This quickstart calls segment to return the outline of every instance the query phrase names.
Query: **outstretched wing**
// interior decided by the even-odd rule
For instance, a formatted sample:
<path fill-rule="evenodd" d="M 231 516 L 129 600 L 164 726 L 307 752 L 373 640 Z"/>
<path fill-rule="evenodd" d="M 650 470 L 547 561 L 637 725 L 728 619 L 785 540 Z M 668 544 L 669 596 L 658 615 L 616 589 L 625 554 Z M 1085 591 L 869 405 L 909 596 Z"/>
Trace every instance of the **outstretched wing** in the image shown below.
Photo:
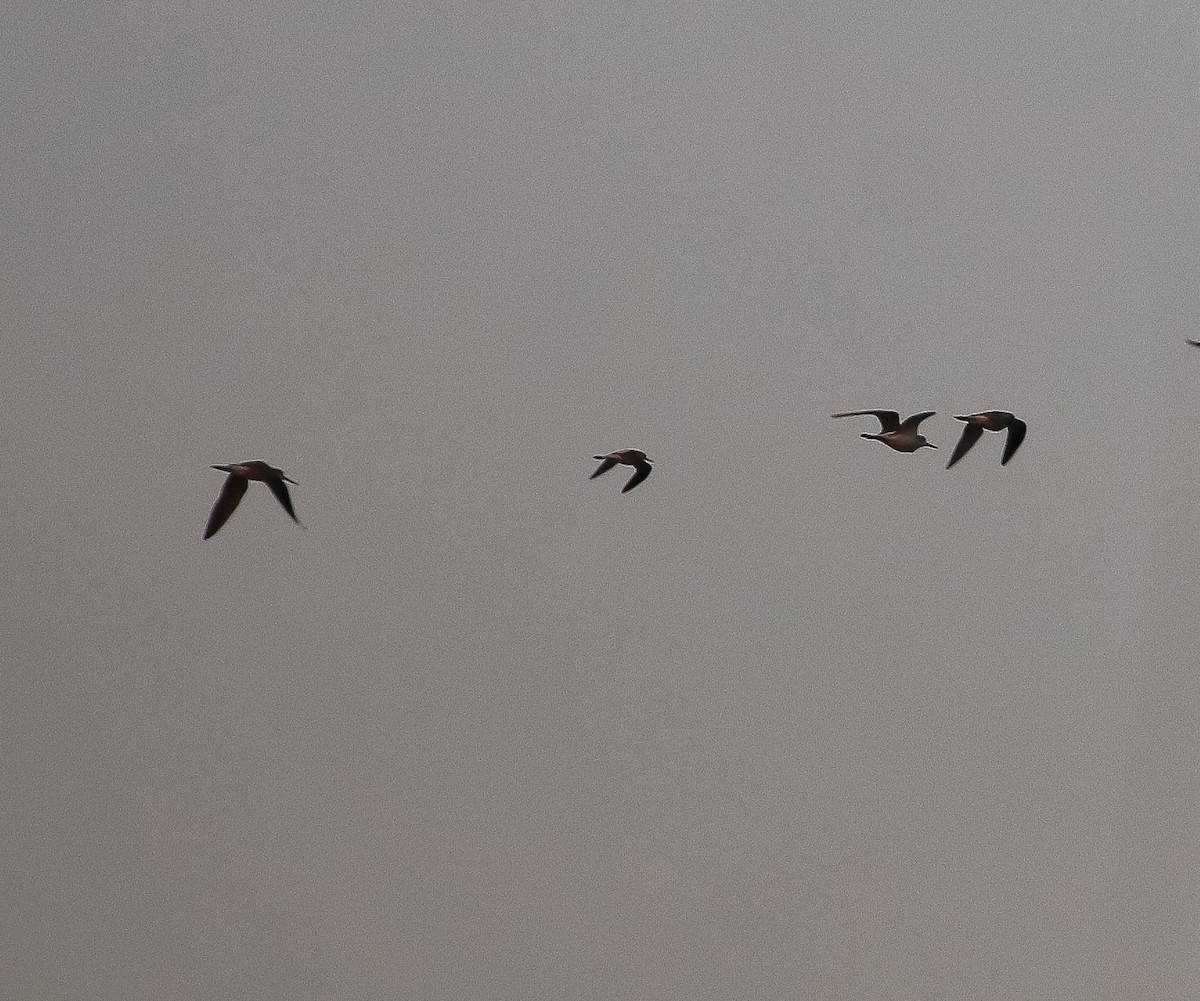
<path fill-rule="evenodd" d="M 863 416 L 868 415 L 875 416 L 881 423 L 881 432 L 898 430 L 900 426 L 899 414 L 895 411 L 879 410 L 866 410 L 833 414 L 832 418 L 840 418 L 850 416 Z"/>
<path fill-rule="evenodd" d="M 634 473 L 622 489 L 622 493 L 630 491 L 648 477 L 652 469 L 651 464 L 643 462 L 637 464 Z"/>
<path fill-rule="evenodd" d="M 615 467 L 618 464 L 616 460 L 607 456 L 594 456 L 594 458 L 602 460 L 600 465 L 591 475 L 589 479 L 595 478 Z"/>
<path fill-rule="evenodd" d="M 248 480 L 235 474 L 229 474 L 224 482 L 208 519 L 203 538 L 207 539 L 213 536 L 225 523 L 236 508 L 248 487 Z"/>
<path fill-rule="evenodd" d="M 983 434 L 983 427 L 977 424 L 968 423 L 964 425 L 962 434 L 946 467 L 948 469 L 957 463 L 975 444 Z"/>
<path fill-rule="evenodd" d="M 282 478 L 277 476 L 271 476 L 266 481 L 267 485 L 273 494 L 291 518 L 298 524 L 300 524 L 298 519 L 294 511 L 286 484 Z"/>
<path fill-rule="evenodd" d="M 1001 464 L 1005 465 L 1013 456 L 1025 438 L 1027 426 L 1024 421 L 1014 418 L 1011 423 L 1008 430 Z"/>
<path fill-rule="evenodd" d="M 905 419 L 901 426 L 902 428 L 916 431 L 921 422 L 932 416 L 937 412 L 929 412 L 924 412 L 912 415 Z"/>

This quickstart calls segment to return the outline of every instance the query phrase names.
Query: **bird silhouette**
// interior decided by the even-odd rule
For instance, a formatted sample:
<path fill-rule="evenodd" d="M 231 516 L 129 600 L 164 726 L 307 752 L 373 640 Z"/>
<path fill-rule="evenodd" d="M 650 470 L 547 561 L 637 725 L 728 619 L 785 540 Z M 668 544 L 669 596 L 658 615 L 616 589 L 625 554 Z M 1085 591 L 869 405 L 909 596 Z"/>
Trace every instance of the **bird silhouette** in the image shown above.
<path fill-rule="evenodd" d="M 643 451 L 636 449 L 624 449 L 604 455 L 597 455 L 593 457 L 601 462 L 600 466 L 588 478 L 592 480 L 620 464 L 633 466 L 635 471 L 622 489 L 622 493 L 630 491 L 647 478 L 652 469 L 651 461 Z"/>
<path fill-rule="evenodd" d="M 920 423 L 936 413 L 931 411 L 914 414 L 901 422 L 898 412 L 885 410 L 866 410 L 833 414 L 832 418 L 873 415 L 881 422 L 880 434 L 861 433 L 861 437 L 880 441 L 897 451 L 906 452 L 914 452 L 923 447 L 938 448 L 917 431 Z"/>
<path fill-rule="evenodd" d="M 1001 465 L 1006 465 L 1020 446 L 1026 435 L 1027 425 L 1010 412 L 998 411 L 988 411 L 964 416 L 955 416 L 954 419 L 965 422 L 965 426 L 946 468 L 951 468 L 972 448 L 982 435 L 984 430 L 998 432 L 1007 429 L 1007 435 Z"/>
<path fill-rule="evenodd" d="M 300 524 L 292 505 L 286 483 L 297 483 L 281 471 L 260 459 L 225 465 L 213 465 L 212 468 L 228 473 L 209 516 L 203 538 L 208 539 L 217 533 L 237 507 L 246 491 L 251 480 L 257 480 L 265 483 L 287 513 L 296 523 Z"/>

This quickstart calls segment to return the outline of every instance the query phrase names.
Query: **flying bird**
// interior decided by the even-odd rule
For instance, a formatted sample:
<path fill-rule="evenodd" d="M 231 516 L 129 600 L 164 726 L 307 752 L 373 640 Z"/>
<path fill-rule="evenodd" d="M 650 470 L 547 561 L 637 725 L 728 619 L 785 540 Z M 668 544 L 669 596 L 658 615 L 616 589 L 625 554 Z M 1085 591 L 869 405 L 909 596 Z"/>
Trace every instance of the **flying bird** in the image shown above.
<path fill-rule="evenodd" d="M 984 430 L 998 432 L 1008 429 L 1001 464 L 1006 465 L 1020 446 L 1026 435 L 1027 425 L 1010 412 L 996 411 L 988 411 L 964 416 L 955 416 L 954 419 L 965 422 L 965 427 L 946 468 L 952 467 L 971 449 L 980 438 Z"/>
<path fill-rule="evenodd" d="M 608 471 L 619 464 L 634 466 L 634 472 L 622 489 L 622 493 L 630 491 L 648 477 L 652 469 L 651 461 L 643 451 L 636 449 L 624 449 L 604 455 L 597 455 L 593 457 L 601 462 L 600 466 L 588 478 L 593 479 Z"/>
<path fill-rule="evenodd" d="M 920 423 L 936 413 L 931 411 L 914 414 L 901 422 L 897 412 L 884 410 L 866 410 L 833 414 L 832 418 L 873 415 L 881 422 L 880 434 L 861 433 L 861 437 L 880 441 L 897 451 L 914 452 L 923 447 L 938 448 L 917 431 Z"/>
<path fill-rule="evenodd" d="M 281 471 L 261 459 L 227 465 L 215 465 L 211 467 L 228 473 L 209 516 L 203 538 L 208 539 L 217 533 L 237 507 L 248 487 L 250 480 L 264 481 L 292 520 L 299 524 L 285 483 L 297 483 Z"/>

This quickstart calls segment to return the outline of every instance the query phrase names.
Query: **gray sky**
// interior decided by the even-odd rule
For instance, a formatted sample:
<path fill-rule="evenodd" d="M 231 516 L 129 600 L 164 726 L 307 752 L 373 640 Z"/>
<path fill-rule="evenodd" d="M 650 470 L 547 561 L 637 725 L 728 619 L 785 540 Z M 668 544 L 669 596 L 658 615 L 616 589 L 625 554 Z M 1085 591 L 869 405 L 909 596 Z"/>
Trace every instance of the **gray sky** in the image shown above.
<path fill-rule="evenodd" d="M 865 4 L 339 7 L 299 4 L 23 4 L 0 16 L 0 222 L 4 555 L 1 597 L 0 979 L 22 998 L 1193 999 L 1200 990 L 1200 759 L 1196 630 L 1199 354 L 1182 341 L 1197 332 L 1199 22 L 1114 4 L 944 6 L 881 13 Z M 222 477 L 208 465 L 260 456 L 289 472 L 302 532 L 257 484 L 214 540 L 200 537 Z M 857 437 L 873 423 L 828 415 L 865 406 L 940 412 L 922 428 L 942 450 L 903 455 Z M 1031 427 L 1021 453 L 1002 470 L 998 435 L 946 472 L 963 411 L 1014 409 Z M 657 461 L 653 476 L 622 497 L 623 470 L 589 483 L 593 452 L 640 446 Z"/>

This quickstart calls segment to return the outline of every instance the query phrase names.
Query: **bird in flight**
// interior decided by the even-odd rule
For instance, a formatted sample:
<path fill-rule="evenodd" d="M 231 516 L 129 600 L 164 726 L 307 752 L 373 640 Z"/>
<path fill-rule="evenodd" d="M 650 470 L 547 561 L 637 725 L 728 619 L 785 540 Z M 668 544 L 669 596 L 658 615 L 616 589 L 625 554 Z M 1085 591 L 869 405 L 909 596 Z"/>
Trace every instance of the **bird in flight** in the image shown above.
<path fill-rule="evenodd" d="M 1010 412 L 998 411 L 988 411 L 964 416 L 955 416 L 955 419 L 966 423 L 961 436 L 946 467 L 951 468 L 971 449 L 980 438 L 984 430 L 998 432 L 1008 429 L 1001 464 L 1005 465 L 1013 456 L 1025 438 L 1027 427 L 1026 423 Z"/>
<path fill-rule="evenodd" d="M 630 491 L 648 477 L 652 469 L 651 461 L 643 451 L 636 449 L 624 449 L 607 454 L 593 456 L 602 463 L 591 475 L 590 479 L 595 478 L 615 467 L 619 464 L 633 466 L 635 471 L 622 489 L 622 493 Z"/>
<path fill-rule="evenodd" d="M 881 422 L 880 434 L 861 433 L 861 437 L 880 441 L 897 451 L 914 452 L 923 447 L 938 448 L 917 431 L 920 423 L 936 413 L 931 411 L 914 414 L 901 422 L 897 412 L 884 410 L 865 410 L 833 414 L 833 418 L 873 415 Z"/>
<path fill-rule="evenodd" d="M 203 538 L 208 539 L 217 533 L 237 507 L 247 489 L 250 480 L 257 480 L 265 483 L 290 517 L 299 524 L 285 483 L 297 483 L 281 471 L 261 459 L 226 465 L 214 465 L 212 468 L 228 473 L 209 516 Z"/>

